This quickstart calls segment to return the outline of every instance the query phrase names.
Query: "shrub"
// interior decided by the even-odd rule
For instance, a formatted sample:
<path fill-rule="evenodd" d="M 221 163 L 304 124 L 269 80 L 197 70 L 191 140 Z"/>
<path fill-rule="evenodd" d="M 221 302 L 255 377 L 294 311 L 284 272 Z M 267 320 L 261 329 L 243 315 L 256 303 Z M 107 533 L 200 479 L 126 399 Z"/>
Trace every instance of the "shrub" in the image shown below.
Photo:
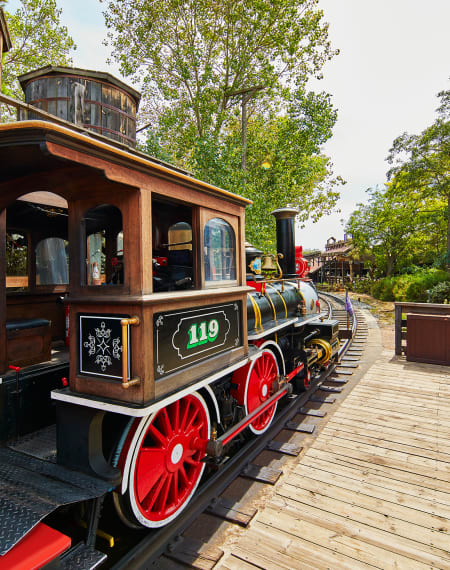
<path fill-rule="evenodd" d="M 374 282 L 369 278 L 355 278 L 352 284 L 352 291 L 367 294 L 371 294 L 372 287 Z"/>
<path fill-rule="evenodd" d="M 439 303 L 450 302 L 450 281 L 442 281 L 430 289 L 429 294 L 429 301 L 432 303 Z"/>
<path fill-rule="evenodd" d="M 432 288 L 440 282 L 450 282 L 450 275 L 445 271 L 434 268 L 426 268 L 416 272 L 393 277 L 380 279 L 373 283 L 371 293 L 374 297 L 384 301 L 398 301 L 421 302 L 426 302 L 428 298 L 428 290 Z"/>

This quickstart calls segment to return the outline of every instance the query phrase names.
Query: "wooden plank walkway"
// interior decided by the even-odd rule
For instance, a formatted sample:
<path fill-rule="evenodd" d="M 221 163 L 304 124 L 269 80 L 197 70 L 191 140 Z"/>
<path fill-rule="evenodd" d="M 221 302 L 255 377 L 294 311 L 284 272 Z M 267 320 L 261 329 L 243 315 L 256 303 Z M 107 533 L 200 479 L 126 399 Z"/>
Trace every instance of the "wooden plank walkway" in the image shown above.
<path fill-rule="evenodd" d="M 377 568 L 415 569 L 434 568 L 450 569 L 450 368 L 407 362 L 403 359 L 392 358 L 392 351 L 384 351 L 344 401 L 303 456 L 291 460 L 278 484 L 267 496 L 266 503 L 248 529 L 242 531 L 219 566 L 223 570 L 260 568 L 264 569 Z"/>

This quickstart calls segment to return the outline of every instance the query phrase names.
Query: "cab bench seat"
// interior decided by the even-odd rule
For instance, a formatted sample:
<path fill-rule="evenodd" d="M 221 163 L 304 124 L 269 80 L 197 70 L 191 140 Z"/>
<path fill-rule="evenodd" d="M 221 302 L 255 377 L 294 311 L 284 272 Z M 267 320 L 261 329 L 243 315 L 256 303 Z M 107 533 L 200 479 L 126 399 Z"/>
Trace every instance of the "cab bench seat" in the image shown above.
<path fill-rule="evenodd" d="M 32 318 L 28 319 L 18 319 L 6 321 L 7 351 L 7 355 L 8 365 L 12 365 L 21 367 L 48 361 L 51 360 L 51 321 L 40 318 Z"/>

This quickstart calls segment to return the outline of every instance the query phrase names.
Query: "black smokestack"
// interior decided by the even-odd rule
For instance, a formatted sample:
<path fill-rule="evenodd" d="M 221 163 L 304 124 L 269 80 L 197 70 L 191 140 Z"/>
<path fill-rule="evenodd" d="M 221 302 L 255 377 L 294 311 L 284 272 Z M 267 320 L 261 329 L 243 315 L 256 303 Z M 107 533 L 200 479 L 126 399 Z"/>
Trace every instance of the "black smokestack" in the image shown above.
<path fill-rule="evenodd" d="M 277 252 L 283 254 L 283 258 L 279 262 L 283 272 L 283 277 L 292 278 L 297 277 L 295 270 L 295 218 L 298 213 L 298 210 L 294 208 L 280 208 L 270 213 L 276 218 L 276 228 Z"/>

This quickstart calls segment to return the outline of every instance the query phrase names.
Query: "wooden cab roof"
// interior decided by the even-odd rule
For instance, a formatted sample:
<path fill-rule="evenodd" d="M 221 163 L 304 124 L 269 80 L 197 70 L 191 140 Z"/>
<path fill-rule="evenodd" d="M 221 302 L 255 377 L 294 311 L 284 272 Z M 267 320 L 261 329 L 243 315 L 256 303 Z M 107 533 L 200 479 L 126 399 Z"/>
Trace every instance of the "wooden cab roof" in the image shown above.
<path fill-rule="evenodd" d="M 251 200 L 197 179 L 186 172 L 158 161 L 143 153 L 119 145 L 115 145 L 63 126 L 43 121 L 33 120 L 0 125 L 0 209 L 14 198 L 11 194 L 11 187 L 7 181 L 18 180 L 14 187 L 17 197 L 27 192 L 52 190 L 46 180 L 66 179 L 68 189 L 71 181 L 70 166 L 79 165 L 77 172 L 87 168 L 84 173 L 88 177 L 91 169 L 96 170 L 98 175 L 120 183 L 141 188 L 148 176 L 160 178 L 234 204 L 240 208 L 252 203 Z M 7 188 L 8 196 L 3 195 L 2 187 Z"/>

